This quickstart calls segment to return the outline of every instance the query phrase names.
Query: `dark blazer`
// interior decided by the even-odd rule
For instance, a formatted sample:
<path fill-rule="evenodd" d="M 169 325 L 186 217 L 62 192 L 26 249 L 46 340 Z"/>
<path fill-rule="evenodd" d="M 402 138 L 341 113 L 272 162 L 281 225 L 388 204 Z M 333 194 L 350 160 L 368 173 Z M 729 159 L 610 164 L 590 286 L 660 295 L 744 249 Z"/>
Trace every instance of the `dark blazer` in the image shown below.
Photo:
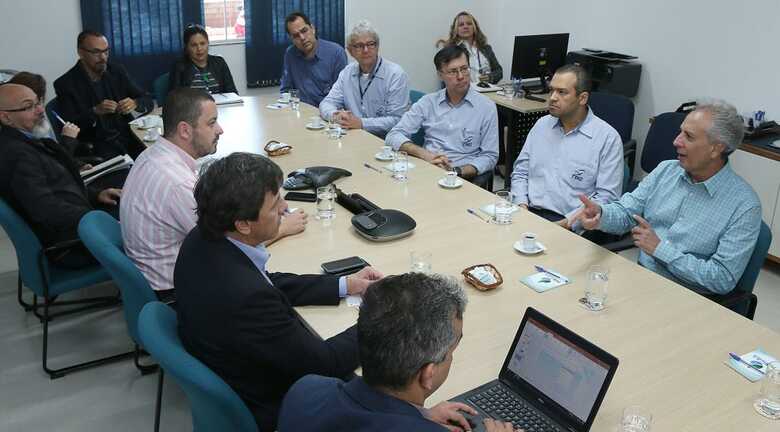
<path fill-rule="evenodd" d="M 293 307 L 299 305 L 338 305 L 338 278 L 330 276 L 268 273 L 272 286 L 245 254 L 225 238 L 214 241 L 205 239 L 197 226 L 186 237 L 180 249 L 174 272 L 174 285 L 177 292 L 177 312 L 179 323 L 179 334 L 186 349 L 226 381 L 244 401 L 253 413 L 261 432 L 274 430 L 281 400 L 291 385 L 302 376 L 312 373 L 340 377 L 348 375 L 359 365 L 356 330 L 354 326 L 325 341 L 313 334 L 303 325 Z"/>
<path fill-rule="evenodd" d="M 65 120 L 75 123 L 81 130 L 79 136 L 79 141 L 95 143 L 95 154 L 106 158 L 128 153 L 135 157 L 141 146 L 131 134 L 128 123 L 133 119 L 131 115 L 110 114 L 99 116 L 93 112 L 93 108 L 102 101 L 98 96 L 89 77 L 79 61 L 72 68 L 54 82 L 59 113 Z M 135 99 L 138 106 L 137 111 L 143 112 L 153 106 L 149 95 L 131 79 L 121 65 L 109 62 L 102 78 L 107 88 L 106 98 L 117 101 L 127 98 Z"/>
<path fill-rule="evenodd" d="M 219 84 L 219 88 L 211 93 L 238 93 L 232 75 L 228 66 L 224 59 L 219 56 L 208 55 L 206 70 L 210 72 Z M 169 91 L 179 87 L 187 87 L 191 86 L 193 78 L 196 68 L 189 58 L 183 57 L 174 62 L 169 75 Z"/>
<path fill-rule="evenodd" d="M 397 432 L 444 432 L 446 428 L 424 417 L 419 409 L 407 402 L 376 390 L 367 385 L 360 376 L 346 383 L 338 379 L 312 375 L 308 375 L 294 384 L 284 399 L 279 417 L 278 432 L 348 431 L 353 432 L 370 431 Z"/>
<path fill-rule="evenodd" d="M 82 216 L 94 207 L 98 191 L 85 186 L 78 171 L 77 164 L 62 145 L 50 139 L 32 139 L 15 128 L 3 127 L 0 132 L 0 196 L 8 202 L 29 224 L 45 248 L 55 243 L 78 238 L 77 227 Z"/>
<path fill-rule="evenodd" d="M 489 75 L 489 82 L 493 84 L 497 84 L 503 77 L 503 70 L 492 48 L 489 44 L 486 44 L 480 51 L 488 60 L 491 71 Z"/>

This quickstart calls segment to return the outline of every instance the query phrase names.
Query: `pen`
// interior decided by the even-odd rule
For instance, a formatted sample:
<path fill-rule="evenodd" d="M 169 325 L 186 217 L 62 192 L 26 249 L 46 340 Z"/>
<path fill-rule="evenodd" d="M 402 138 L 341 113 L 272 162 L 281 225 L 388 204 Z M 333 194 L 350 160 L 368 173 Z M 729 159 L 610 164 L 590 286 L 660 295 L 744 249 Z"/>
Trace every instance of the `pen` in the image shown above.
<path fill-rule="evenodd" d="M 765 374 L 765 372 L 758 367 L 746 361 L 740 356 L 732 352 L 729 353 L 729 354 L 731 358 L 749 367 L 750 369 L 755 370 L 761 373 L 761 374 Z"/>
<path fill-rule="evenodd" d="M 66 122 L 56 111 L 52 110 L 51 111 L 60 122 L 64 125 L 66 124 Z"/>
<path fill-rule="evenodd" d="M 474 209 L 470 208 L 467 208 L 467 212 L 479 218 L 485 222 L 489 224 L 490 220 L 477 213 Z"/>
<path fill-rule="evenodd" d="M 364 167 L 368 168 L 377 172 L 381 174 L 382 172 L 381 170 L 367 163 L 364 163 Z"/>
<path fill-rule="evenodd" d="M 568 279 L 562 276 L 539 265 L 534 265 L 535 269 L 539 272 L 544 273 L 551 276 L 557 281 L 569 282 L 568 281 Z"/>

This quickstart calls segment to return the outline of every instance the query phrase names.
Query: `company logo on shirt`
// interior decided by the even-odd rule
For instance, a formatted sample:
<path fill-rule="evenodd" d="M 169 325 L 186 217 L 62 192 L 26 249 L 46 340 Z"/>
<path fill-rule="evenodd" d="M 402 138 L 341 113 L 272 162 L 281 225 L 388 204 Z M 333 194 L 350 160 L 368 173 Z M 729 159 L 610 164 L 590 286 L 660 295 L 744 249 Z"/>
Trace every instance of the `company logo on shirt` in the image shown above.
<path fill-rule="evenodd" d="M 576 169 L 571 176 L 572 180 L 583 181 L 583 177 L 585 173 L 585 170 L 583 169 Z"/>
<path fill-rule="evenodd" d="M 474 141 L 474 134 L 470 133 L 468 129 L 463 127 L 462 132 L 462 139 L 464 146 L 469 146 L 473 145 Z"/>

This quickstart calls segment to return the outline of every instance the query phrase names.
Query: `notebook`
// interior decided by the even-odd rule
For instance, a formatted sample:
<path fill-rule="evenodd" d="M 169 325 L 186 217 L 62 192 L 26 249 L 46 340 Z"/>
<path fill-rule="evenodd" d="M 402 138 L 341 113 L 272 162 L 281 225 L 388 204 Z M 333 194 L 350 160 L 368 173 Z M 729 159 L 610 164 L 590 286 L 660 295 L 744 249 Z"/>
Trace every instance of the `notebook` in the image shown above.
<path fill-rule="evenodd" d="M 585 432 L 589 430 L 618 366 L 618 359 L 533 308 L 528 307 L 497 379 L 458 396 L 452 400 L 469 404 L 479 412 L 479 416 L 471 418 L 475 431 L 484 430 L 483 417 L 490 417 L 512 422 L 516 428 L 523 428 L 526 432 L 543 431 L 558 431 Z"/>

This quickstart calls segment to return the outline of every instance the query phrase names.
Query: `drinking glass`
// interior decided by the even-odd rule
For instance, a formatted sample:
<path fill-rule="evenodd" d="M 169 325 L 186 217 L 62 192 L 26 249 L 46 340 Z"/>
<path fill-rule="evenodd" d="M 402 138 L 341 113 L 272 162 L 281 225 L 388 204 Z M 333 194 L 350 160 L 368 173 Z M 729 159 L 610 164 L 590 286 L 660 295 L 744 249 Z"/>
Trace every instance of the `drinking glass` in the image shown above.
<path fill-rule="evenodd" d="M 597 311 L 604 309 L 608 292 L 608 278 L 609 270 L 606 266 L 598 265 L 592 265 L 589 269 L 587 273 L 585 296 L 587 303 L 591 310 Z"/>
<path fill-rule="evenodd" d="M 652 422 L 652 414 L 646 409 L 637 405 L 626 407 L 623 411 L 623 416 L 621 422 L 622 432 L 646 432 L 650 431 Z"/>
<path fill-rule="evenodd" d="M 393 154 L 393 165 L 392 170 L 393 172 L 392 177 L 397 180 L 402 181 L 407 180 L 408 160 L 408 156 L 407 152 L 402 151 L 398 151 Z"/>
<path fill-rule="evenodd" d="M 289 90 L 290 96 L 290 105 L 292 110 L 297 111 L 299 110 L 300 97 L 299 92 L 297 89 L 291 89 Z"/>
<path fill-rule="evenodd" d="M 768 364 L 765 370 L 765 375 L 762 380 L 760 396 L 754 403 L 754 406 L 758 412 L 767 417 L 773 419 L 780 419 L 780 362 L 776 361 Z"/>
<path fill-rule="evenodd" d="M 415 251 L 411 251 L 410 254 L 411 263 L 411 267 L 410 271 L 415 272 L 427 273 L 431 273 L 432 269 L 431 259 L 432 257 L 432 252 Z"/>
<path fill-rule="evenodd" d="M 512 212 L 513 206 L 511 198 L 511 193 L 508 191 L 498 191 L 496 194 L 496 199 L 494 207 L 494 223 L 504 225 L 512 223 Z"/>
<path fill-rule="evenodd" d="M 329 185 L 318 187 L 316 191 L 316 201 L 317 219 L 326 220 L 331 219 L 335 217 L 335 199 L 336 195 L 334 186 L 330 183 Z"/>

